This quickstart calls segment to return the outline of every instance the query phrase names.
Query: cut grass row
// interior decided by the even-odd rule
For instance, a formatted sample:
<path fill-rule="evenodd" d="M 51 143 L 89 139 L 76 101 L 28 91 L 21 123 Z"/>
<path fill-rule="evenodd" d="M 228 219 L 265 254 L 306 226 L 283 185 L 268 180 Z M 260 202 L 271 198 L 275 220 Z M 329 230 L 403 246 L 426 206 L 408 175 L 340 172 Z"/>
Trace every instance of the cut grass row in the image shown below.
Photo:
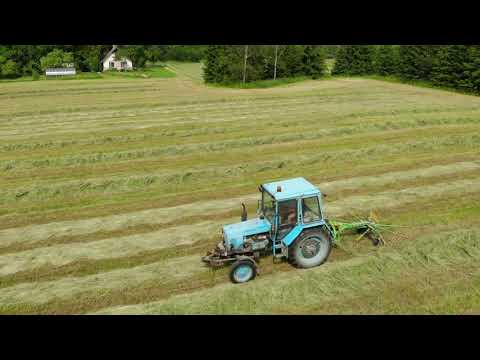
<path fill-rule="evenodd" d="M 187 201 L 189 193 L 191 201 L 195 200 L 196 194 L 209 186 L 217 189 L 215 197 L 224 197 L 223 190 L 238 184 L 249 184 L 252 188 L 268 179 L 278 178 L 282 176 L 301 176 L 308 171 L 314 172 L 318 167 L 324 173 L 328 168 L 328 164 L 333 164 L 344 159 L 344 166 L 353 165 L 355 158 L 359 159 L 371 149 L 363 149 L 355 153 L 348 151 L 344 152 L 341 157 L 327 159 L 328 154 L 321 154 L 318 160 L 312 159 L 302 162 L 298 161 L 295 167 L 295 160 L 283 161 L 268 163 L 239 166 L 232 170 L 226 169 L 217 169 L 201 171 L 197 173 L 190 172 L 185 174 L 169 175 L 166 183 L 156 182 L 154 177 L 147 177 L 146 181 L 150 179 L 148 186 L 141 187 L 140 191 L 134 191 L 135 187 L 129 192 L 102 191 L 89 195 L 88 190 L 82 193 L 81 189 L 67 188 L 64 196 L 55 196 L 46 201 L 48 197 L 38 197 L 38 205 L 33 201 L 21 200 L 22 192 L 14 194 L 17 201 L 4 203 L 4 208 L 19 210 L 9 217 L 17 223 L 20 219 L 21 212 L 25 212 L 25 216 L 31 216 L 35 210 L 44 216 L 49 215 L 45 212 L 49 210 L 58 211 L 67 206 L 72 208 L 75 202 L 79 209 L 87 204 L 93 206 L 115 204 L 126 203 L 130 207 L 143 199 L 147 202 L 152 203 L 149 207 L 154 207 L 152 202 L 156 198 L 167 207 L 169 202 L 164 200 L 167 194 L 185 195 Z M 406 153 L 413 158 L 409 150 L 410 144 L 403 144 L 403 151 L 382 146 L 375 148 L 375 157 L 370 153 L 370 160 L 379 159 L 378 165 L 382 167 L 385 153 L 391 153 L 393 149 L 398 154 L 397 159 L 403 159 Z M 475 151 L 469 154 L 464 152 L 462 159 L 475 158 Z M 429 149 L 420 149 L 421 153 L 416 155 L 417 159 L 423 153 L 430 153 Z M 8 214 L 4 219 L 4 228 L 9 227 Z M 115 185 L 114 180 L 110 180 L 107 184 Z M 319 175 L 307 177 L 314 180 Z M 137 183 L 142 184 L 141 177 Z M 375 161 L 371 161 L 370 165 L 374 165 Z M 162 195 L 158 198 L 159 190 Z M 180 200 L 173 203 L 184 202 Z M 453 141 L 449 137 L 448 142 Z M 85 187 L 90 186 L 87 182 Z M 336 170 L 341 171 L 337 166 Z"/>
<path fill-rule="evenodd" d="M 458 112 L 473 115 L 479 108 L 473 104 L 455 107 L 449 106 L 440 106 L 435 111 L 424 105 L 412 111 L 403 104 L 391 104 L 387 107 L 374 109 L 363 103 L 350 105 L 341 111 L 329 111 L 331 105 L 320 96 L 318 98 L 306 100 L 277 99 L 273 101 L 252 101 L 236 105 L 214 104 L 208 103 L 202 107 L 197 106 L 186 110 L 183 106 L 166 109 L 161 108 L 144 110 L 131 107 L 124 111 L 118 110 L 114 112 L 96 112 L 61 114 L 57 115 L 49 114 L 37 117 L 28 116 L 26 121 L 19 121 L 25 126 L 18 128 L 17 117 L 9 119 L 3 119 L 0 125 L 2 129 L 2 139 L 7 140 L 23 134 L 28 135 L 27 128 L 41 123 L 44 127 L 40 130 L 51 135 L 55 135 L 65 129 L 75 130 L 77 132 L 88 125 L 95 127 L 97 130 L 113 121 L 118 125 L 134 127 L 139 124 L 148 125 L 149 123 L 177 125 L 185 123 L 194 124 L 197 120 L 202 120 L 201 124 L 212 119 L 220 119 L 226 114 L 242 117 L 246 120 L 250 118 L 255 119 L 258 115 L 275 114 L 280 119 L 289 113 L 303 113 L 309 118 L 313 116 L 321 116 L 322 122 L 329 118 L 338 120 L 350 117 L 359 117 L 382 116 L 401 120 L 401 117 L 410 115 L 414 117 L 431 113 L 443 114 L 453 116 Z M 229 116 L 222 119 L 226 122 L 232 122 Z"/>
<path fill-rule="evenodd" d="M 218 202 L 222 205 L 216 212 L 205 211 L 200 214 L 189 214 L 188 208 L 179 218 L 173 218 L 169 223 L 167 219 L 162 222 L 157 222 L 154 224 L 138 224 L 131 226 L 118 228 L 114 230 L 102 229 L 93 233 L 88 233 L 72 234 L 68 232 L 64 234 L 61 230 L 45 239 L 36 241 L 27 238 L 23 241 L 10 243 L 6 242 L 0 247 L 0 255 L 34 249 L 40 247 L 48 247 L 62 244 L 85 243 L 112 238 L 146 234 L 147 238 L 155 233 L 168 228 L 218 219 L 231 219 L 236 220 L 238 215 L 237 203 L 231 206 L 230 210 L 221 208 L 226 204 Z M 418 186 L 454 180 L 460 176 L 464 179 L 473 178 L 464 173 L 444 175 L 433 178 L 425 177 L 409 181 L 396 182 L 393 184 L 373 186 L 367 182 L 362 186 L 353 189 L 348 186 L 333 193 L 326 191 L 329 195 L 329 202 L 349 196 L 376 191 L 378 192 L 396 189 L 401 190 L 406 187 Z M 242 201 L 246 201 L 247 209 L 250 214 L 255 213 L 256 203 L 250 197 L 246 196 L 242 198 L 234 198 L 234 200 Z M 173 212 L 176 213 L 178 208 L 173 208 Z M 480 174 L 476 174 L 474 178 L 478 178 Z M 322 189 L 330 189 L 325 185 Z M 437 199 L 435 203 L 439 203 Z"/>
<path fill-rule="evenodd" d="M 257 193 L 251 193 L 236 197 L 199 202 L 193 202 L 181 205 L 160 208 L 97 218 L 73 221 L 56 222 L 40 225 L 31 225 L 27 227 L 0 230 L 0 245 L 3 247 L 18 243 L 42 242 L 54 238 L 91 234 L 95 232 L 109 232 L 121 230 L 129 227 L 143 225 L 163 225 L 181 223 L 183 218 L 191 218 L 228 212 L 237 208 L 239 203 L 244 201 L 250 209 L 256 205 Z M 422 180 L 426 181 L 426 186 L 434 186 L 436 182 L 442 183 L 442 178 L 453 175 L 453 180 L 465 179 L 465 175 L 472 171 L 474 176 L 471 180 L 475 181 L 477 172 L 480 167 L 479 162 L 461 162 L 402 171 L 388 172 L 374 176 L 362 176 L 322 183 L 317 184 L 324 193 L 330 194 L 329 202 L 335 199 L 335 193 L 364 195 L 377 191 L 385 186 L 394 186 L 388 190 L 390 194 L 397 189 L 402 189 L 412 181 L 418 182 Z M 346 201 L 344 198 L 338 201 Z"/>
<path fill-rule="evenodd" d="M 44 201 L 50 198 L 55 198 L 67 196 L 73 196 L 78 197 L 87 194 L 96 194 L 103 195 L 136 190 L 157 189 L 173 184 L 182 184 L 194 181 L 198 184 L 199 182 L 220 176 L 225 176 L 229 178 L 241 176 L 246 172 L 264 172 L 274 167 L 280 169 L 288 166 L 295 160 L 280 159 L 273 162 L 257 162 L 257 166 L 239 165 L 235 168 L 227 167 L 212 167 L 208 170 L 198 170 L 190 168 L 190 171 L 186 172 L 178 165 L 176 173 L 171 171 L 151 172 L 147 175 L 139 176 L 125 176 L 120 175 L 112 176 L 107 174 L 100 178 L 88 178 L 81 181 L 66 181 L 46 179 L 42 181 L 36 181 L 35 184 L 25 186 L 21 179 L 13 175 L 4 180 L 11 180 L 4 183 L 3 191 L 0 191 L 0 203 L 26 201 Z M 464 142 L 467 147 L 476 147 L 468 144 L 469 137 L 460 137 L 456 140 Z M 452 147 L 452 137 L 446 137 L 444 143 Z M 333 153 L 325 151 L 321 155 L 334 157 Z M 473 135 L 469 140 L 477 143 L 477 136 Z M 348 156 L 343 157 L 352 159 L 352 152 L 348 152 Z M 305 161 L 299 161 L 298 165 L 302 166 Z M 419 147 L 418 141 L 412 145 Z M 311 166 L 312 171 L 318 166 Z M 364 153 L 364 149 L 356 151 Z M 437 144 L 441 139 L 435 139 Z M 404 149 L 405 144 L 401 144 Z"/>
<path fill-rule="evenodd" d="M 213 243 L 201 241 L 192 246 L 171 248 L 163 250 L 145 253 L 132 257 L 94 261 L 84 260 L 68 266 L 54 269 L 42 268 L 30 273 L 18 274 L 11 278 L 2 278 L 4 286 L 15 285 L 0 291 L 1 296 L 9 296 L 11 303 L 6 302 L 1 312 L 40 313 L 75 313 L 89 311 L 112 305 L 142 303 L 149 300 L 153 301 L 186 291 L 192 291 L 228 281 L 226 269 L 215 273 L 199 273 L 175 283 L 156 281 L 155 273 L 151 273 L 152 279 L 134 276 L 137 270 L 145 274 L 143 265 L 153 264 L 150 268 L 155 268 L 161 271 L 163 264 L 168 268 L 169 259 L 197 254 L 196 258 L 190 257 L 199 266 L 199 257 L 206 249 L 212 247 Z M 409 241 L 413 241 L 419 236 L 429 236 L 440 231 L 462 229 L 473 226 L 480 226 L 478 219 L 480 208 L 476 199 L 460 197 L 452 203 L 450 198 L 442 198 L 433 208 L 430 202 L 420 203 L 414 208 L 404 207 L 394 209 L 394 213 L 390 212 L 388 220 L 398 221 L 399 225 L 410 225 L 409 229 L 414 231 L 400 231 L 404 234 L 398 239 L 398 232 L 391 237 L 387 234 L 389 250 L 402 249 Z M 361 254 L 376 253 L 377 249 L 365 244 L 346 241 L 341 249 L 335 250 L 329 262 L 343 261 L 351 257 L 356 257 Z M 271 265 L 271 260 L 265 259 L 262 263 L 262 276 L 285 271 L 296 271 L 288 265 Z M 96 280 L 96 288 L 101 289 L 103 283 L 110 284 L 110 271 L 114 279 L 121 270 L 125 277 L 125 282 L 114 282 L 118 287 L 107 285 L 108 290 L 90 290 L 76 284 L 93 284 Z M 450 221 L 441 227 L 431 220 L 441 216 Z M 25 303 L 24 293 L 31 293 L 32 303 Z M 417 215 L 428 212 L 430 218 L 424 219 Z M 57 289 L 63 297 L 57 296 Z M 40 304 L 34 305 L 35 299 Z M 39 281 L 48 283 L 41 285 Z"/>
<path fill-rule="evenodd" d="M 292 119 L 280 121 L 276 131 L 269 130 L 269 125 L 255 126 L 256 137 L 251 139 L 252 124 L 227 130 L 214 126 L 212 130 L 206 131 L 202 128 L 194 130 L 190 127 L 184 130 L 176 128 L 171 134 L 169 130 L 153 131 L 140 135 L 136 139 L 131 136 L 104 137 L 103 139 L 83 141 L 79 139 L 74 140 L 53 142 L 51 138 L 47 143 L 25 143 L 3 144 L 4 152 L 0 154 L 0 168 L 7 172 L 24 167 L 65 166 L 103 161 L 121 160 L 127 158 L 137 159 L 150 157 L 179 155 L 203 152 L 222 151 L 239 148 L 244 148 L 275 143 L 281 144 L 293 141 L 320 140 L 329 142 L 334 137 L 338 138 L 359 137 L 363 134 L 376 134 L 416 130 L 420 133 L 425 129 L 454 129 L 461 126 L 475 130 L 478 126 L 477 116 L 474 114 L 467 117 L 455 118 L 437 118 L 427 119 L 421 118 L 413 120 L 399 120 L 395 122 L 389 122 L 384 119 L 376 122 L 365 122 L 361 125 L 343 125 L 339 123 L 333 128 L 329 126 L 319 127 L 317 121 L 295 124 Z M 212 134 L 216 134 L 215 142 L 210 141 Z M 290 132 L 293 127 L 295 132 Z M 103 156 L 99 161 L 98 156 Z"/>
<path fill-rule="evenodd" d="M 201 143 L 211 139 L 211 135 L 215 135 L 215 142 L 225 141 L 247 137 L 252 130 L 254 124 L 256 136 L 276 135 L 281 136 L 295 128 L 295 134 L 300 134 L 313 131 L 320 137 L 340 136 L 375 131 L 399 130 L 406 128 L 420 128 L 430 126 L 472 124 L 478 124 L 478 114 L 474 112 L 458 113 L 454 116 L 441 113 L 416 115 L 409 119 L 397 119 L 390 114 L 378 115 L 362 120 L 362 125 L 352 124 L 348 116 L 336 118 L 334 128 L 327 117 L 322 117 L 320 121 L 306 121 L 283 115 L 275 120 L 277 125 L 274 129 L 270 122 L 253 123 L 250 121 L 234 122 L 226 128 L 224 122 L 209 122 L 209 126 L 192 126 L 199 121 L 183 126 L 168 124 L 161 126 L 148 126 L 148 130 L 138 131 L 133 135 L 127 131 L 110 131 L 104 134 L 96 132 L 94 135 L 88 132 L 74 139 L 58 139 L 52 135 L 43 141 L 35 140 L 31 142 L 19 141 L 5 141 L 0 147 L 0 158 L 6 158 L 12 160 L 12 152 L 15 152 L 15 160 L 27 156 L 33 156 L 40 157 L 49 154 L 55 154 L 54 150 L 61 150 L 63 155 L 67 152 L 98 151 L 106 152 L 129 148 L 136 146 L 150 144 L 169 146 L 187 138 L 189 144 Z M 253 119 L 258 120 L 258 113 Z M 324 128 L 319 129 L 319 122 Z"/>
<path fill-rule="evenodd" d="M 217 221 L 179 226 L 165 230 L 147 234 L 137 235 L 94 241 L 44 247 L 0 256 L 0 273 L 3 277 L 4 286 L 8 286 L 15 278 L 14 273 L 34 274 L 41 267 L 49 266 L 53 269 L 71 264 L 87 259 L 92 262 L 114 258 L 133 257 L 143 253 L 185 245 L 192 245 L 198 243 L 203 243 L 212 246 L 221 239 L 218 231 L 222 224 L 233 222 L 237 219 L 224 219 Z M 434 186 L 405 189 L 399 192 L 389 192 L 366 196 L 357 196 L 328 204 L 327 213 L 334 218 L 345 217 L 350 213 L 359 214 L 375 209 L 383 210 L 408 206 L 413 202 L 418 206 L 423 202 L 427 203 L 441 201 L 443 197 L 465 196 L 467 194 L 475 194 L 480 192 L 480 183 L 474 182 L 457 181 L 449 184 L 438 184 Z M 28 279 L 30 277 L 20 276 L 20 278 Z"/>
<path fill-rule="evenodd" d="M 472 229 L 423 238 L 399 251 L 385 250 L 374 256 L 358 257 L 351 260 L 325 265 L 319 268 L 279 274 L 274 277 L 259 279 L 254 282 L 238 286 L 227 284 L 185 295 L 178 295 L 163 301 L 136 305 L 115 307 L 98 312 L 104 314 L 250 314 L 297 312 L 302 312 L 320 308 L 326 302 L 340 302 L 351 299 L 370 291 L 381 289 L 386 292 L 404 279 L 411 279 L 410 284 L 417 292 L 424 287 L 427 274 L 435 273 L 441 279 L 435 283 L 440 284 L 447 279 L 456 278 L 455 271 L 467 268 L 472 270 L 478 287 L 479 272 L 478 261 L 480 257 L 480 233 L 478 229 Z M 401 303 L 392 308 L 387 306 L 389 297 L 376 299 L 383 305 L 376 310 L 383 313 L 396 312 L 403 313 Z M 477 287 L 476 306 L 480 305 L 480 293 Z M 336 308 L 322 309 L 327 312 L 336 312 Z"/>
<path fill-rule="evenodd" d="M 325 162 L 343 159 L 374 158 L 380 154 L 391 155 L 399 153 L 425 151 L 444 148 L 452 148 L 456 151 L 469 148 L 477 149 L 480 136 L 474 133 L 468 126 L 449 128 L 450 135 L 444 135 L 445 128 L 430 128 L 419 130 L 404 130 L 370 135 L 373 139 L 378 138 L 376 146 L 362 144 L 362 136 L 346 137 L 336 141 L 330 140 L 313 140 L 291 141 L 270 144 L 264 139 L 265 145 L 260 139 L 258 145 L 245 148 L 231 149 L 225 153 L 226 144 L 221 144 L 216 150 L 214 145 L 204 145 L 212 151 L 192 154 L 166 156 L 169 148 L 152 149 L 130 152 L 124 152 L 109 154 L 100 153 L 87 156 L 73 156 L 30 161 L 22 163 L 26 167 L 23 171 L 24 175 L 46 177 L 49 173 L 56 174 L 53 169 L 60 166 L 69 167 L 71 173 L 80 171 L 85 176 L 86 171 L 107 174 L 113 171 L 117 172 L 126 161 L 131 166 L 142 166 L 142 172 L 150 170 L 161 165 L 168 182 L 178 182 L 187 174 L 217 177 L 219 170 L 225 174 L 243 172 L 247 171 L 252 172 L 270 170 L 269 165 L 279 168 L 295 162 L 300 165 L 311 164 L 318 167 L 317 161 Z M 22 172 L 13 171 L 22 164 L 11 161 L 4 164 L 5 173 L 3 181 L 8 187 L 9 180 L 21 183 Z M 262 152 L 263 157 L 254 157 L 255 161 L 242 164 L 242 159 L 258 151 Z M 200 157 L 206 165 L 211 165 L 208 170 L 197 165 Z M 418 133 L 417 140 L 409 140 L 413 131 Z M 253 140 L 245 140 L 246 144 L 255 144 Z M 236 159 L 235 164 L 232 168 L 232 159 Z M 199 146 L 194 146 L 200 151 Z M 147 163 L 152 169 L 148 169 Z"/>
<path fill-rule="evenodd" d="M 181 104 L 196 103 L 207 100 L 224 101 L 234 99 L 267 99 L 272 97 L 287 98 L 293 96 L 307 97 L 322 94 L 326 101 L 343 100 L 346 104 L 354 101 L 363 94 L 371 98 L 380 100 L 387 99 L 392 103 L 402 104 L 402 97 L 410 95 L 409 104 L 414 112 L 416 107 L 429 103 L 437 107 L 444 107 L 450 103 L 455 103 L 457 107 L 471 104 L 478 100 L 474 98 L 442 91 L 437 91 L 393 84 L 387 84 L 377 81 L 361 79 L 349 80 L 345 79 L 316 82 L 311 82 L 294 87 L 263 90 L 238 90 L 216 89 L 200 87 L 183 87 L 181 82 L 174 79 L 164 82 L 145 80 L 136 82 L 137 86 L 154 87 L 149 91 L 139 91 L 133 88 L 130 81 L 115 83 L 119 93 L 115 94 L 118 103 L 111 104 L 112 91 L 80 95 L 74 95 L 75 88 L 82 86 L 82 81 L 77 82 L 75 87 L 62 86 L 62 94 L 54 94 L 50 96 L 35 97 L 33 103 L 31 97 L 14 101 L 0 102 L 0 115 L 23 115 L 60 112 L 64 111 L 73 112 L 85 110 L 94 111 L 104 109 L 111 109 L 128 108 L 134 104 L 138 107 L 151 107 L 157 105 L 173 103 Z M 3 100 L 11 100 L 14 93 L 14 87 L 8 87 L 9 98 Z M 387 105 L 380 101 L 377 108 Z M 38 90 L 44 92 L 43 86 L 39 86 Z M 416 98 L 411 95 L 422 95 Z M 124 89 L 118 88 L 123 85 Z"/>
<path fill-rule="evenodd" d="M 146 187 L 141 191 L 117 194 L 110 194 L 106 197 L 101 197 L 97 195 L 92 198 L 57 198 L 56 202 L 41 202 L 37 204 L 30 202 L 21 202 L 7 205 L 5 213 L 0 206 L 0 213 L 9 214 L 1 217 L 0 229 L 23 226 L 33 223 L 43 223 L 62 220 L 72 220 L 106 216 L 110 214 L 119 214 L 164 207 L 170 207 L 198 201 L 206 201 L 213 198 L 218 199 L 250 194 L 252 189 L 262 182 L 283 176 L 303 176 L 308 171 L 310 181 L 321 183 L 352 177 L 378 175 L 381 168 L 383 172 L 412 170 L 418 167 L 428 167 L 434 164 L 443 165 L 449 165 L 456 162 L 478 159 L 478 153 L 474 151 L 466 152 L 454 152 L 433 154 L 427 151 L 423 152 L 406 157 L 401 152 L 394 157 L 389 157 L 387 163 L 379 152 L 378 160 L 372 160 L 355 164 L 347 160 L 343 162 L 335 162 L 334 167 L 319 163 L 318 170 L 312 171 L 312 166 L 290 168 L 286 167 L 257 174 L 250 174 L 248 178 L 222 178 L 222 182 L 206 188 L 201 186 L 199 182 L 167 186 L 162 193 L 150 191 Z M 74 213 L 67 209 L 77 209 Z"/>

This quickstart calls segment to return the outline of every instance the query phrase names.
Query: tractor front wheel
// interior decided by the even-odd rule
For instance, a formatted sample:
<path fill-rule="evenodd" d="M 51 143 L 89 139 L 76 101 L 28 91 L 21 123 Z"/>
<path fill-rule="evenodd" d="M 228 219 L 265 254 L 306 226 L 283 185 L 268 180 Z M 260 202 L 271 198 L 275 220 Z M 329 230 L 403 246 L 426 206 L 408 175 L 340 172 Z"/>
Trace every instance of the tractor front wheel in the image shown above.
<path fill-rule="evenodd" d="M 255 265 L 252 261 L 246 260 L 238 260 L 232 265 L 230 273 L 230 278 L 233 283 L 244 283 L 254 279 L 257 275 L 257 271 Z"/>
<path fill-rule="evenodd" d="M 331 251 L 332 243 L 329 237 L 321 230 L 315 231 L 308 231 L 300 235 L 294 242 L 289 249 L 289 261 L 295 266 L 301 268 L 309 268 L 321 265 L 326 261 Z"/>

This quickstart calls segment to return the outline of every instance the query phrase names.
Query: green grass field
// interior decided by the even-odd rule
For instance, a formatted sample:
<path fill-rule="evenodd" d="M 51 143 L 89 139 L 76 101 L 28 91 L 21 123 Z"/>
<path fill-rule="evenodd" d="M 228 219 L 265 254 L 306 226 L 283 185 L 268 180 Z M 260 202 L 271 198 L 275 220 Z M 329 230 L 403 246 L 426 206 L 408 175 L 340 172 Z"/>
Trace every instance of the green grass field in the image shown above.
<path fill-rule="evenodd" d="M 143 70 L 125 71 L 126 72 L 118 71 L 94 72 L 78 72 L 75 76 L 55 77 L 48 77 L 44 75 L 39 75 L 38 79 L 34 80 L 31 76 L 26 76 L 14 79 L 0 79 L 0 83 L 25 82 L 44 80 L 64 81 L 71 80 L 112 80 L 129 78 L 127 79 L 139 78 L 143 79 L 148 78 L 168 78 L 175 77 L 175 72 L 170 70 L 165 66 L 158 64 L 148 66 Z"/>
<path fill-rule="evenodd" d="M 296 82 L 270 88 L 226 88 L 202 85 L 200 64 L 169 63 L 166 70 L 175 75 L 141 77 L 113 76 L 108 81 L 84 79 L 0 83 L 0 300 L 0 314 L 161 313 L 257 313 L 278 314 L 317 313 L 415 314 L 420 313 L 480 313 L 480 98 L 447 91 L 363 78 L 334 78 Z M 261 274 L 255 281 L 241 285 L 229 284 L 228 269 L 213 271 L 203 266 L 199 258 L 219 241 L 220 225 L 239 220 L 240 202 L 245 201 L 252 217 L 256 206 L 258 184 L 302 175 L 327 193 L 326 212 L 330 218 L 345 219 L 367 215 L 374 210 L 383 222 L 397 225 L 396 232 L 386 235 L 386 246 L 374 249 L 368 241 L 348 241 L 334 250 L 326 265 L 310 270 L 296 270 L 286 263 L 273 264 L 271 257 L 261 260 Z"/>

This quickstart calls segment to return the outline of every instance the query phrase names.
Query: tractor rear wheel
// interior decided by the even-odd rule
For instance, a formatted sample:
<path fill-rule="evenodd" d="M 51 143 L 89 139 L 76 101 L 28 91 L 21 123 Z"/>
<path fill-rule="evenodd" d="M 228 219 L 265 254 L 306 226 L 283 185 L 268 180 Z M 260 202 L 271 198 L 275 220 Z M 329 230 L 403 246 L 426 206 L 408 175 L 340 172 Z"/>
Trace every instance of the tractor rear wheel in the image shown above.
<path fill-rule="evenodd" d="M 244 283 L 254 279 L 257 274 L 256 266 L 252 261 L 248 260 L 238 260 L 232 265 L 230 273 L 230 278 L 233 283 Z"/>
<path fill-rule="evenodd" d="M 288 257 L 291 264 L 300 268 L 309 268 L 321 265 L 326 261 L 331 251 L 332 243 L 328 235 L 324 232 L 320 230 L 313 231 L 308 231 L 301 234 L 289 248 L 289 255 Z"/>

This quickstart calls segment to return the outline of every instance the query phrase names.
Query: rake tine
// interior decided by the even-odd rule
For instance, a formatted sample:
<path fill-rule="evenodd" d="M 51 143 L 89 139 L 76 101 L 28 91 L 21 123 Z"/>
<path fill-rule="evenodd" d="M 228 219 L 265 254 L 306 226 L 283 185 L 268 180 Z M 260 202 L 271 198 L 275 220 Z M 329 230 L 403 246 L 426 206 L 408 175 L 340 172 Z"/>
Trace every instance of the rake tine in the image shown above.
<path fill-rule="evenodd" d="M 366 231 L 359 236 L 355 241 L 358 242 L 367 234 L 368 230 Z"/>

